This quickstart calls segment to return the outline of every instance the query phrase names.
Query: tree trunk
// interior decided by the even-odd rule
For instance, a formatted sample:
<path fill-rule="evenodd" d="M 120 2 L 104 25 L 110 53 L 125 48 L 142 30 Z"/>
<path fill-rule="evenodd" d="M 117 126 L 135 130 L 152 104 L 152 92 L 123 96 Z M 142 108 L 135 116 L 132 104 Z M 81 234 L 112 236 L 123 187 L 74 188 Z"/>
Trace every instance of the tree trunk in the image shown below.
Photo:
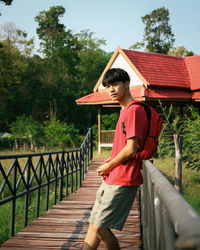
<path fill-rule="evenodd" d="M 52 120 L 56 119 L 57 113 L 57 103 L 55 99 L 54 98 L 53 103 L 51 101 L 49 104 L 49 117 L 50 121 L 54 121 Z"/>
<path fill-rule="evenodd" d="M 182 148 L 183 140 L 183 136 L 178 134 L 174 134 L 175 151 L 175 189 L 181 193 L 182 191 Z"/>

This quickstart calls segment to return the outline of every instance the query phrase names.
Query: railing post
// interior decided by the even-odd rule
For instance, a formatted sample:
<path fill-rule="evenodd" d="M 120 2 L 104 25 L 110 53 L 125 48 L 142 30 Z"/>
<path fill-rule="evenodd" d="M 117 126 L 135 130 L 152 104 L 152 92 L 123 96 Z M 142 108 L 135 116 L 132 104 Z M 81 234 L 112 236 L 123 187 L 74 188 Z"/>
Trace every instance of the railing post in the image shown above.
<path fill-rule="evenodd" d="M 40 156 L 39 163 L 39 179 L 38 177 L 39 181 L 39 187 L 37 193 L 37 197 L 36 212 L 36 218 L 40 217 L 39 216 L 40 210 L 40 199 L 41 189 L 41 185 L 42 179 L 41 181 L 42 175 L 42 168 L 43 160 L 43 156 Z"/>
<path fill-rule="evenodd" d="M 49 158 L 48 164 L 47 175 L 47 179 L 46 194 L 46 211 L 48 210 L 49 206 L 49 196 L 50 182 L 50 171 L 51 173 L 50 169 L 52 161 L 52 156 L 50 153 Z"/>
<path fill-rule="evenodd" d="M 59 183 L 59 201 L 63 200 L 62 199 L 63 189 L 63 179 L 64 165 L 64 152 L 63 150 L 61 157 L 61 162 L 60 171 L 61 177 Z"/>
<path fill-rule="evenodd" d="M 176 157 L 175 156 L 176 161 L 175 168 L 175 187 L 177 191 L 182 192 L 182 148 L 183 140 L 183 136 L 178 134 L 174 134 L 175 153 Z"/>
<path fill-rule="evenodd" d="M 15 218 L 16 202 L 16 191 L 17 175 L 17 165 L 16 167 L 17 158 L 15 161 L 13 173 L 13 188 L 12 186 L 13 192 L 12 206 L 11 213 L 11 228 L 10 233 L 11 237 L 14 236 L 15 228 Z"/>
<path fill-rule="evenodd" d="M 79 176 L 79 187 L 83 186 L 82 185 L 82 165 L 81 154 L 81 150 L 79 150 L 79 167 L 80 171 Z"/>
<path fill-rule="evenodd" d="M 90 128 L 90 151 L 91 149 L 90 161 L 93 157 L 93 135 L 92 128 Z"/>
<path fill-rule="evenodd" d="M 27 170 L 26 177 L 27 193 L 25 199 L 25 212 L 24 223 L 24 227 L 27 226 L 28 220 L 28 212 L 30 192 L 29 190 L 30 184 L 30 169 L 31 161 L 31 157 L 28 157 L 28 161 Z"/>

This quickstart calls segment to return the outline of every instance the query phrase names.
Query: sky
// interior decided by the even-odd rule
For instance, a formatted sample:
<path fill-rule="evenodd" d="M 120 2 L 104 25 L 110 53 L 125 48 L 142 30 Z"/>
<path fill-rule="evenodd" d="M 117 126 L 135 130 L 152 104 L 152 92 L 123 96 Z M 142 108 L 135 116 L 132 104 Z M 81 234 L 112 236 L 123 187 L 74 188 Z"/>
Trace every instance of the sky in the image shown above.
<path fill-rule="evenodd" d="M 38 49 L 39 45 L 39 41 L 36 33 L 37 23 L 34 19 L 39 13 L 41 11 L 47 11 L 52 6 L 62 5 L 66 10 L 65 14 L 60 20 L 66 27 L 67 29 L 71 29 L 74 34 L 86 29 L 94 33 L 94 38 L 102 39 L 102 38 L 106 40 L 106 45 L 101 48 L 108 52 L 114 52 L 119 45 L 123 49 L 127 49 L 136 42 L 142 42 L 144 31 L 144 25 L 141 18 L 155 9 L 162 7 L 164 7 L 169 10 L 170 16 L 170 23 L 175 39 L 174 46 L 184 46 L 187 50 L 192 51 L 196 54 L 200 54 L 200 0 L 13 0 L 12 6 L 7 6 L 2 2 L 0 2 L 0 26 L 7 22 L 14 22 L 19 29 L 27 32 L 29 38 L 35 37 L 35 44 Z"/>

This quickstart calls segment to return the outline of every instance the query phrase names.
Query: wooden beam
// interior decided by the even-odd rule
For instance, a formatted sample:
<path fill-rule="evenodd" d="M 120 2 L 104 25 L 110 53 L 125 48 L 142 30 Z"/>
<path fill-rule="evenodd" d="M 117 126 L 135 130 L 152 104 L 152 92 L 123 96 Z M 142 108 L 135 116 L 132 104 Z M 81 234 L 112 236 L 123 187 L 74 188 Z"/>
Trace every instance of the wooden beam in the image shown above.
<path fill-rule="evenodd" d="M 100 147 L 101 141 L 101 105 L 98 105 L 98 152 L 100 155 L 101 151 L 101 145 Z"/>

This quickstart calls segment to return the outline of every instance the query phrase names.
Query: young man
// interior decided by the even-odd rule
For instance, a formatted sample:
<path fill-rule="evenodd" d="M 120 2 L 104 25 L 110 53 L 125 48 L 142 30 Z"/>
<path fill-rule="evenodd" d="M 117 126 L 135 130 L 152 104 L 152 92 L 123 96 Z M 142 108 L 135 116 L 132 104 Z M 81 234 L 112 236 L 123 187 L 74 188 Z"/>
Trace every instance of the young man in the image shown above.
<path fill-rule="evenodd" d="M 143 161 L 133 156 L 143 145 L 147 131 L 148 122 L 144 108 L 139 105 L 131 105 L 134 101 L 129 90 L 130 78 L 126 71 L 118 68 L 114 68 L 107 71 L 105 74 L 102 82 L 106 89 L 111 99 L 118 101 L 121 107 L 120 115 L 116 127 L 111 157 L 108 160 L 98 167 L 97 174 L 103 177 L 103 182 L 97 193 L 96 199 L 89 221 L 89 228 L 83 246 L 83 250 L 96 250 L 102 240 L 106 250 L 120 250 L 118 240 L 110 229 L 122 230 L 124 224 L 132 206 L 138 187 L 142 182 L 141 165 Z M 127 132 L 123 132 L 125 126 Z"/>

